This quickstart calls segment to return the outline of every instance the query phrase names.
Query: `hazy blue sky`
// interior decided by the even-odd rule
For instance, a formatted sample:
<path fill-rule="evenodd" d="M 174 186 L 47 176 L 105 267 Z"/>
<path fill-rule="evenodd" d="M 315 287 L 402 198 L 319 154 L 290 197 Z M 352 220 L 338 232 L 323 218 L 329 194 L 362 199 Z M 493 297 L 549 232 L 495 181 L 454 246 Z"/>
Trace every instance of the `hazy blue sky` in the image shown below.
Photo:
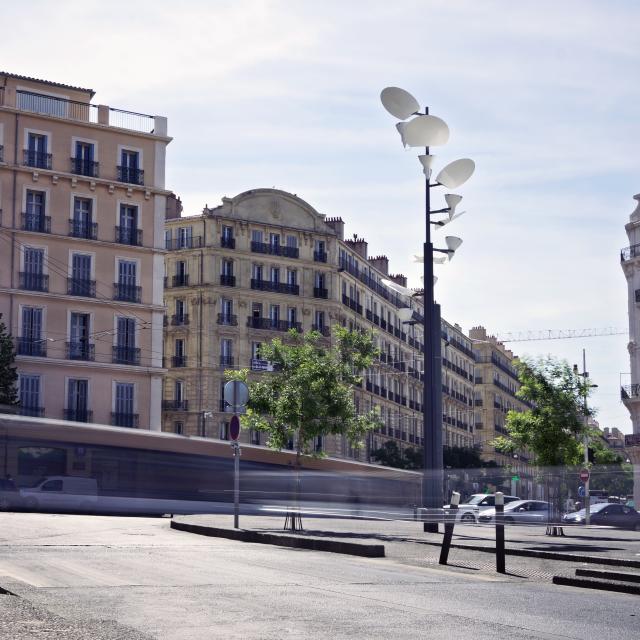
<path fill-rule="evenodd" d="M 196 2 L 29 2 L 0 7 L 4 28 L 0 51 L 2 69 L 96 89 L 96 102 L 167 116 L 173 141 L 168 153 L 168 186 L 182 197 L 187 215 L 247 189 L 272 186 L 296 193 L 326 215 L 344 217 L 347 233 L 366 237 L 371 254 L 387 253 L 393 272 L 404 272 L 415 287 L 419 276 L 409 256 L 420 252 L 423 239 L 423 183 L 415 151 L 402 149 L 393 121 L 379 104 L 379 91 L 387 85 L 403 86 L 450 124 L 450 144 L 433 150 L 441 164 L 465 155 L 477 161 L 477 174 L 460 190 L 466 215 L 446 229 L 465 240 L 453 263 L 439 268 L 436 292 L 446 318 L 466 329 L 481 323 L 491 332 L 599 327 L 627 328 L 626 288 L 618 251 L 628 243 L 623 229 L 640 190 L 640 39 L 640 3 L 633 1 L 467 1 L 309 2 L 248 0 Z M 514 352 L 531 355 L 552 353 L 577 363 L 585 346 L 589 371 L 599 387 L 593 398 L 602 425 L 630 430 L 629 416 L 619 400 L 620 374 L 629 371 L 626 335 L 578 340 L 512 343 Z"/>

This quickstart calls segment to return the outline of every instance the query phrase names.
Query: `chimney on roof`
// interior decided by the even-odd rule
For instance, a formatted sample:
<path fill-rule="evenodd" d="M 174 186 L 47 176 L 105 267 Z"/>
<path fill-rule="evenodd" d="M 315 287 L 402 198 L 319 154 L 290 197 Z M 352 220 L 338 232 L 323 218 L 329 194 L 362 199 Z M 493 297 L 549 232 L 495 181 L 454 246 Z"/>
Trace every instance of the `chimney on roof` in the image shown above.
<path fill-rule="evenodd" d="M 167 197 L 166 203 L 165 218 L 168 219 L 173 219 L 180 218 L 183 210 L 181 199 L 173 193 L 170 193 Z"/>
<path fill-rule="evenodd" d="M 389 265 L 388 257 L 385 255 L 381 255 L 373 257 L 368 259 L 369 263 L 375 268 L 384 274 L 384 275 L 388 275 L 388 271 Z"/>
<path fill-rule="evenodd" d="M 407 277 L 402 274 L 389 274 L 389 279 L 399 285 L 405 287 L 407 286 Z"/>
<path fill-rule="evenodd" d="M 358 238 L 357 234 L 353 233 L 353 239 L 348 239 L 344 242 L 349 245 L 359 256 L 366 260 L 368 251 L 368 244 L 364 238 Z"/>
<path fill-rule="evenodd" d="M 334 217 L 330 218 L 325 218 L 324 222 L 328 226 L 332 228 L 336 234 L 339 240 L 344 240 L 344 221 L 339 217 Z"/>

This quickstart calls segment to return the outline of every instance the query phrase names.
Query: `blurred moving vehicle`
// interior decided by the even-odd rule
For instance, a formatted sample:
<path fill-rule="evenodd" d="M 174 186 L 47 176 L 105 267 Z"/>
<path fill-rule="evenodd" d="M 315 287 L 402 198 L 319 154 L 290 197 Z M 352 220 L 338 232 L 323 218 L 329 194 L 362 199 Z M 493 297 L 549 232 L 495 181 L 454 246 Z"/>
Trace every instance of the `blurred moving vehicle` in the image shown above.
<path fill-rule="evenodd" d="M 67 476 L 54 476 L 42 478 L 33 487 L 20 489 L 20 494 L 24 502 L 24 506 L 29 509 L 56 509 L 60 508 L 88 510 L 97 503 L 97 483 L 96 478 Z"/>
<path fill-rule="evenodd" d="M 526 524 L 541 524 L 549 522 L 550 508 L 549 503 L 545 501 L 533 500 L 517 500 L 504 505 L 504 520 L 505 524 L 519 523 Z M 478 516 L 481 523 L 486 523 L 494 521 L 496 513 L 495 508 L 486 510 Z"/>
<path fill-rule="evenodd" d="M 640 513 L 631 507 L 622 504 L 600 503 L 590 507 L 590 524 L 628 529 L 640 531 Z M 586 520 L 586 510 L 582 509 L 573 513 L 567 514 L 562 518 L 562 522 L 566 524 L 584 524 Z"/>
<path fill-rule="evenodd" d="M 459 505 L 456 517 L 456 521 L 468 523 L 477 523 L 479 515 L 495 506 L 495 494 L 472 494 L 469 498 Z M 505 495 L 504 500 L 505 504 L 521 500 L 516 496 Z M 449 505 L 444 505 L 445 510 L 450 509 Z"/>
<path fill-rule="evenodd" d="M 0 479 L 0 511 L 6 511 L 23 506 L 22 499 L 14 481 L 9 478 Z"/>

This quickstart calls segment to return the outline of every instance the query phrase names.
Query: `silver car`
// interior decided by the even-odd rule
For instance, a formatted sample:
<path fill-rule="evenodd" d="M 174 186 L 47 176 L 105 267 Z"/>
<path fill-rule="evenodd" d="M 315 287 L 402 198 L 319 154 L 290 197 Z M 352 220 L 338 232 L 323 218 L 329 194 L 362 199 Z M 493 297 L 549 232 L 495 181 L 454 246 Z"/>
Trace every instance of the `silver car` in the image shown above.
<path fill-rule="evenodd" d="M 534 500 L 520 500 L 504 505 L 504 523 L 533 523 L 542 524 L 549 521 L 550 507 L 549 502 Z M 486 523 L 495 521 L 495 509 L 489 509 L 480 514 L 479 519 L 480 523 Z"/>

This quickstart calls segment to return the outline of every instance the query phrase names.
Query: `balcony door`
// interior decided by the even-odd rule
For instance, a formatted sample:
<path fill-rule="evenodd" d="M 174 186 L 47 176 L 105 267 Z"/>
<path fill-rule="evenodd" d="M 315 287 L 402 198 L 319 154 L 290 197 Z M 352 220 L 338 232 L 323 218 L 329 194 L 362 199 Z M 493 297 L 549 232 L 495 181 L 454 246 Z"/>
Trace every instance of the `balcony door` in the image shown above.
<path fill-rule="evenodd" d="M 70 419 L 78 421 L 87 421 L 88 403 L 88 380 L 84 379 L 71 379 L 68 381 L 67 402 L 67 407 Z"/>
<path fill-rule="evenodd" d="M 90 318 L 89 314 L 79 313 L 72 313 L 70 325 L 70 349 L 71 357 L 85 357 L 88 352 L 88 348 L 90 328 Z"/>

